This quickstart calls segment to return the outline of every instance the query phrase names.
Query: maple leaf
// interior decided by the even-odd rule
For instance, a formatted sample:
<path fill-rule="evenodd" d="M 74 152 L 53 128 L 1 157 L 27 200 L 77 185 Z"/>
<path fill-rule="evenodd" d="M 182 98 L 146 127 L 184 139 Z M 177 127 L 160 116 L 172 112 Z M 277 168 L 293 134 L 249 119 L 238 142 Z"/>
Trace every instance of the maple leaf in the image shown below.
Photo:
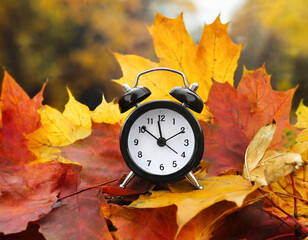
<path fill-rule="evenodd" d="M 0 174 L 0 184 L 1 188 L 0 197 L 0 232 L 9 233 L 19 232 L 25 230 L 29 221 L 34 221 L 51 211 L 52 207 L 57 200 L 57 197 L 66 183 L 67 169 L 59 162 L 54 161 L 52 162 L 40 163 L 29 165 L 17 166 L 1 169 Z"/>
<path fill-rule="evenodd" d="M 297 141 L 308 141 L 308 107 L 305 106 L 303 102 L 302 100 L 296 112 L 297 118 L 297 122 L 295 126 L 299 128 L 303 128 L 305 129 L 301 131 L 297 137 Z"/>
<path fill-rule="evenodd" d="M 176 238 L 177 240 L 196 239 L 210 239 L 212 235 L 212 231 L 214 227 L 221 218 L 224 218 L 224 215 L 230 214 L 235 211 L 238 211 L 242 208 L 237 206 L 234 202 L 224 201 L 216 203 L 200 212 L 181 229 Z"/>
<path fill-rule="evenodd" d="M 83 166 L 82 176 L 82 183 L 80 187 L 93 184 L 101 183 L 111 179 L 119 177 L 130 171 L 124 162 L 121 154 L 119 144 L 119 139 L 121 128 L 120 124 L 96 123 L 92 123 L 92 132 L 90 136 L 84 139 L 79 140 L 65 147 L 59 147 L 61 156 L 71 161 L 79 163 Z"/>
<path fill-rule="evenodd" d="M 307 183 L 304 182 L 302 176 L 303 178 L 302 170 L 293 176 L 289 175 L 281 178 L 275 182 L 271 183 L 268 188 L 263 189 L 265 192 L 270 194 L 269 198 L 272 202 L 265 201 L 264 210 L 279 218 L 288 222 L 292 227 L 299 226 L 304 233 L 308 234 L 308 227 L 307 229 L 308 221 L 307 214 L 308 210 L 307 201 L 306 197 L 306 201 L 302 194 L 304 191 L 307 195 Z M 299 199 L 303 199 L 304 201 L 299 200 L 295 200 L 292 196 L 298 197 Z M 292 215 L 295 214 L 295 217 Z"/>
<path fill-rule="evenodd" d="M 23 136 L 29 133 L 40 127 L 40 116 L 37 112 L 41 105 L 43 99 L 42 95 L 45 85 L 43 86 L 41 91 L 32 99 L 28 96 L 9 74 L 5 71 L 2 85 L 1 100 L 1 104 L 2 126 L 0 129 L 0 167 L 5 167 L 10 165 L 23 164 L 35 160 L 35 156 L 27 149 L 27 139 Z"/>
<path fill-rule="evenodd" d="M 40 158 L 49 156 L 50 147 L 55 146 L 65 146 L 71 144 L 77 140 L 85 138 L 91 134 L 91 129 L 92 125 L 90 111 L 88 107 L 76 101 L 68 89 L 69 96 L 69 100 L 65 107 L 63 114 L 62 114 L 57 110 L 47 105 L 43 106 L 40 111 L 42 128 L 41 127 L 27 136 L 29 140 L 29 147 L 36 155 L 40 160 Z M 45 154 L 46 150 L 48 152 Z"/>
<path fill-rule="evenodd" d="M 138 56 L 114 54 L 119 63 L 123 73 L 123 78 L 114 81 L 122 85 L 126 83 L 133 87 L 136 76 L 142 71 L 158 67 L 167 67 L 178 70 L 184 73 L 187 79 L 190 84 L 196 82 L 200 85 L 198 92 L 203 101 L 207 101 L 209 92 L 212 85 L 212 79 L 219 82 L 228 82 L 233 86 L 233 78 L 234 72 L 237 67 L 237 62 L 243 45 L 236 45 L 232 43 L 227 32 L 228 24 L 222 25 L 218 17 L 211 25 L 205 25 L 199 46 L 195 44 L 187 32 L 183 20 L 182 14 L 174 19 L 166 18 L 157 12 L 153 26 L 149 28 L 151 34 L 154 41 L 154 47 L 160 62 L 156 63 Z M 140 85 L 148 87 L 153 93 L 147 100 L 165 99 L 174 100 L 168 93 L 174 87 L 179 86 L 183 86 L 183 81 L 177 74 L 162 72 L 155 72 L 140 78 Z M 206 109 L 197 118 L 207 120 L 210 114 Z"/>
<path fill-rule="evenodd" d="M 217 175 L 224 171 L 232 169 L 241 172 L 244 162 L 244 157 L 247 146 L 259 128 L 275 120 L 277 124 L 276 131 L 271 144 L 270 148 L 275 149 L 283 148 L 286 143 L 290 141 L 285 134 L 297 130 L 289 122 L 289 114 L 291 107 L 292 99 L 295 89 L 292 89 L 285 92 L 280 92 L 272 90 L 270 83 L 270 77 L 266 72 L 264 66 L 255 71 L 245 71 L 241 81 L 237 89 L 233 88 L 229 83 L 220 83 L 214 82 L 210 92 L 208 100 L 206 104 L 214 117 L 214 123 L 201 123 L 204 132 L 205 140 L 205 147 L 204 158 L 212 163 L 208 170 L 209 176 Z"/>
<path fill-rule="evenodd" d="M 40 112 L 42 119 L 42 127 L 27 136 L 29 140 L 29 148 L 35 153 L 38 158 L 47 160 L 54 159 L 64 163 L 74 163 L 82 166 L 83 168 L 81 177 L 82 181 L 80 187 L 87 185 L 96 184 L 118 177 L 129 171 L 121 156 L 119 145 L 119 139 L 121 128 L 120 124 L 122 117 L 117 106 L 113 102 L 107 103 L 103 97 L 102 102 L 92 113 L 84 104 L 78 103 L 68 89 L 69 99 L 62 114 L 57 110 L 48 106 L 44 106 Z"/>
<path fill-rule="evenodd" d="M 240 176 L 226 175 L 227 176 L 214 177 L 203 180 L 199 179 L 200 184 L 204 187 L 204 190 L 198 190 L 192 191 L 193 187 L 189 184 L 187 188 L 185 182 L 180 182 L 172 186 L 170 191 L 165 190 L 159 191 L 152 191 L 150 195 L 141 195 L 136 201 L 132 202 L 131 207 L 140 208 L 158 208 L 168 206 L 175 204 L 178 208 L 177 213 L 177 223 L 180 231 L 187 223 L 203 210 L 217 203 L 225 200 L 236 203 L 237 207 L 242 206 L 247 196 L 255 191 L 251 184 L 247 180 Z M 197 179 L 198 175 L 196 175 Z"/>
<path fill-rule="evenodd" d="M 100 206 L 105 201 L 102 196 L 102 192 L 99 188 L 95 188 L 65 199 L 47 215 L 38 221 L 41 225 L 40 232 L 43 233 L 46 239 L 68 240 L 81 239 L 92 239 L 109 240 L 113 239 L 108 229 L 104 218 L 101 217 L 100 212 Z"/>
<path fill-rule="evenodd" d="M 274 238 L 272 239 L 277 239 L 281 238 L 293 240 L 299 239 L 293 229 L 288 225 L 284 224 L 278 219 L 270 215 L 262 210 L 263 203 L 261 201 L 254 204 L 245 207 L 239 211 L 230 214 L 224 218 L 220 219 L 215 225 L 212 230 L 210 239 L 216 240 L 225 239 L 235 240 L 240 239 L 249 239 L 260 240 Z"/>
<path fill-rule="evenodd" d="M 60 192 L 64 192 L 71 187 L 71 182 L 69 178 L 77 179 L 80 171 L 80 167 L 73 167 L 70 165 L 64 165 L 55 161 L 46 162 L 36 161 L 36 157 L 27 147 L 27 140 L 24 136 L 39 128 L 41 124 L 38 110 L 43 99 L 42 95 L 44 88 L 32 99 L 28 96 L 9 74 L 5 72 L 2 86 L 1 101 L 1 110 L 3 118 L 2 127 L 0 130 L 0 151 L 1 157 L 0 166 L 0 203 L 0 231 L 6 233 L 12 233 L 21 231 L 26 229 L 28 222 L 36 220 L 51 211 L 51 206 L 55 203 Z"/>
<path fill-rule="evenodd" d="M 124 206 L 120 206 L 112 204 L 108 205 L 104 204 L 103 203 L 101 211 L 103 216 L 107 219 L 111 221 L 113 227 L 117 229 L 113 234 L 116 239 L 137 239 L 135 240 L 149 239 L 153 240 L 158 239 L 174 239 L 177 230 L 176 219 L 176 212 L 177 208 L 173 205 L 166 207 L 159 208 L 141 209 L 135 209 Z"/>

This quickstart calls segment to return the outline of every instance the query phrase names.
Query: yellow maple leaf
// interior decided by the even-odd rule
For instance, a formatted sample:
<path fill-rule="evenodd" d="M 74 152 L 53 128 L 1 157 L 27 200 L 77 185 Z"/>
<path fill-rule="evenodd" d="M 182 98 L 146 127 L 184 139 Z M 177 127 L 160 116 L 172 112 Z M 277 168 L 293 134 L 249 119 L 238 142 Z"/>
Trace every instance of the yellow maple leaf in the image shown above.
<path fill-rule="evenodd" d="M 101 104 L 97 106 L 95 110 L 91 112 L 91 117 L 94 122 L 99 123 L 103 123 L 101 122 L 112 124 L 118 123 L 122 123 L 125 118 L 128 115 L 126 114 L 120 114 L 119 108 L 118 105 L 113 102 L 107 103 L 103 95 Z"/>
<path fill-rule="evenodd" d="M 295 126 L 299 128 L 306 128 L 302 131 L 301 131 L 297 138 L 297 141 L 308 141 L 308 107 L 305 106 L 303 102 L 302 100 L 296 112 L 297 118 L 297 122 Z"/>
<path fill-rule="evenodd" d="M 103 123 L 101 122 L 110 123 L 115 123 L 123 119 L 117 105 L 112 102 L 108 104 L 103 97 L 102 102 L 94 111 L 90 111 L 88 107 L 85 105 L 76 101 L 69 89 L 67 89 L 69 97 L 69 102 L 65 105 L 65 109 L 63 113 L 47 105 L 42 106 L 39 112 L 41 117 L 41 127 L 27 136 L 29 149 L 35 154 L 40 162 L 55 160 L 66 163 L 73 163 L 59 155 L 61 150 L 54 148 L 57 147 L 66 146 L 71 144 L 78 140 L 86 138 L 91 135 L 92 126 L 92 122 Z"/>
<path fill-rule="evenodd" d="M 298 171 L 294 177 L 294 184 L 296 189 L 300 194 L 303 198 L 308 199 L 308 185 L 307 181 L 308 177 L 308 107 L 307 107 L 303 104 L 302 100 L 296 112 L 297 118 L 297 122 L 295 126 L 299 128 L 304 128 L 298 135 L 296 140 L 299 141 L 291 148 L 292 152 L 298 153 L 301 155 L 302 159 L 305 163 L 305 165 Z"/>
<path fill-rule="evenodd" d="M 131 203 L 130 207 L 141 208 L 155 208 L 169 206 L 174 204 L 178 207 L 177 214 L 177 223 L 179 228 L 178 231 L 199 213 L 205 209 L 217 203 L 225 200 L 228 201 L 233 202 L 239 207 L 243 205 L 244 201 L 249 194 L 255 191 L 256 188 L 252 187 L 249 181 L 248 181 L 241 176 L 229 175 L 214 177 L 203 180 L 199 179 L 200 184 L 204 187 L 204 190 L 200 190 L 190 191 L 192 190 L 190 185 L 186 185 L 184 181 L 178 182 L 175 186 L 171 187 L 172 191 L 163 190 L 159 191 L 154 191 L 149 195 L 142 195 L 135 201 Z"/>
<path fill-rule="evenodd" d="M 293 175 L 294 186 L 297 192 L 294 192 L 292 181 L 292 176 L 290 175 L 283 177 L 276 181 L 270 184 L 269 188 L 264 188 L 264 190 L 270 194 L 269 197 L 274 203 L 290 215 L 294 215 L 295 205 L 293 195 L 306 200 L 306 202 L 301 200 L 296 201 L 296 207 L 298 220 L 303 224 L 308 225 L 308 216 L 307 218 L 308 207 L 306 203 L 307 201 L 308 184 L 303 181 L 303 171 L 301 170 L 297 172 Z M 277 207 L 267 204 L 264 207 L 266 211 L 270 212 L 275 215 L 283 219 L 287 218 L 286 214 L 282 212 Z"/>
<path fill-rule="evenodd" d="M 187 32 L 183 20 L 182 14 L 174 19 L 166 18 L 157 12 L 154 24 L 149 29 L 153 39 L 155 50 L 160 62 L 156 63 L 144 58 L 133 55 L 128 55 L 114 54 L 121 67 L 123 74 L 122 78 L 114 81 L 122 85 L 126 83 L 133 87 L 137 74 L 143 71 L 151 68 L 162 67 L 168 67 L 183 72 L 185 75 L 189 84 L 196 82 L 200 85 L 197 92 L 204 102 L 207 101 L 208 96 L 213 80 L 220 82 L 228 82 L 233 86 L 233 76 L 237 66 L 237 63 L 243 44 L 239 45 L 232 43 L 227 32 L 228 24 L 222 24 L 218 18 L 210 25 L 205 25 L 199 46 L 195 44 Z M 153 72 L 140 78 L 140 85 L 148 87 L 151 90 L 152 94 L 147 100 L 167 99 L 174 100 L 168 93 L 173 88 L 177 86 L 184 86 L 183 82 L 180 76 L 173 73 L 161 72 Z M 200 119 L 207 120 L 211 114 L 205 108 L 202 113 L 196 116 Z"/>

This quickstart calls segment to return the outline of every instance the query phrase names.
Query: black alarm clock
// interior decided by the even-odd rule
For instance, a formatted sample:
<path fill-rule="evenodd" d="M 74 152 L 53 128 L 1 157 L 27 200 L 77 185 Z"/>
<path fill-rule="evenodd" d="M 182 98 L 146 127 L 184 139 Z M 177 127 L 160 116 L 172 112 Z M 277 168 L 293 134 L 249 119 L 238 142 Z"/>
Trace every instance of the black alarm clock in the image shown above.
<path fill-rule="evenodd" d="M 202 157 L 204 149 L 204 140 L 202 128 L 196 118 L 188 108 L 199 113 L 203 110 L 203 101 L 196 93 L 199 84 L 193 83 L 189 88 L 185 76 L 182 72 L 168 68 L 154 68 L 142 72 L 138 74 L 133 88 L 130 88 L 127 84 L 123 84 L 124 94 L 118 101 L 121 114 L 132 108 L 136 107 L 127 117 L 122 127 L 120 138 L 120 147 L 122 155 L 127 165 L 131 170 L 123 182 L 120 187 L 125 188 L 126 186 L 135 175 L 153 182 L 171 182 L 180 179 L 185 176 L 197 189 L 203 189 L 194 176 L 192 171 L 199 163 Z M 157 100 L 139 104 L 151 94 L 148 88 L 141 86 L 137 86 L 140 76 L 153 71 L 168 71 L 182 75 L 185 87 L 178 86 L 172 89 L 169 94 L 180 102 L 165 100 Z"/>

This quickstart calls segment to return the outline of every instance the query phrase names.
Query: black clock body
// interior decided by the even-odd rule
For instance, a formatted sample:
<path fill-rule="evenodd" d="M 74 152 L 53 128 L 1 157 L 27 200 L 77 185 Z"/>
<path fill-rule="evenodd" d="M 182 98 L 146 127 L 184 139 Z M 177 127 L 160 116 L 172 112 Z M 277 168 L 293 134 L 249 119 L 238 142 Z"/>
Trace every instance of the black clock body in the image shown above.
<path fill-rule="evenodd" d="M 204 138 L 202 129 L 198 121 L 195 117 L 184 105 L 173 101 L 165 100 L 158 100 L 141 104 L 132 111 L 127 118 L 122 127 L 120 138 L 120 147 L 123 158 L 130 169 L 136 174 L 142 178 L 155 182 L 170 182 L 183 177 L 199 164 L 203 154 L 204 148 Z"/>

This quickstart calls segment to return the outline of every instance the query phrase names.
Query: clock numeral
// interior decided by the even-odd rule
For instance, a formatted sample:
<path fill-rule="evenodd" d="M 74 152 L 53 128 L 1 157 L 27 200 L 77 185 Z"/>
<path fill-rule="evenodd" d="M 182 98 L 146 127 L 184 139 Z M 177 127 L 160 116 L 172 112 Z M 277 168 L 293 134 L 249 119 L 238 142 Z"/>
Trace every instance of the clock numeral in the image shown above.
<path fill-rule="evenodd" d="M 165 115 L 158 115 L 158 121 L 160 122 L 164 122 L 165 120 Z"/>
<path fill-rule="evenodd" d="M 181 132 L 185 133 L 185 127 L 181 127 Z"/>
<path fill-rule="evenodd" d="M 142 126 L 143 127 L 139 127 L 139 133 L 144 133 L 145 132 L 145 128 Z"/>
<path fill-rule="evenodd" d="M 161 169 L 159 170 L 164 170 L 164 167 L 162 163 L 159 168 Z"/>
<path fill-rule="evenodd" d="M 186 156 L 184 151 L 181 155 L 184 159 Z"/>
<path fill-rule="evenodd" d="M 153 118 L 147 118 L 147 123 L 149 124 L 153 124 L 154 120 L 153 122 Z"/>
<path fill-rule="evenodd" d="M 147 160 L 148 164 L 149 167 L 151 163 L 151 160 Z"/>
<path fill-rule="evenodd" d="M 190 140 L 186 139 L 184 141 L 184 146 L 189 146 L 189 141 Z"/>
<path fill-rule="evenodd" d="M 173 125 L 175 125 L 176 121 L 175 117 L 174 119 L 173 117 Z"/>
<path fill-rule="evenodd" d="M 138 157 L 141 158 L 142 156 L 142 151 L 138 151 Z"/>
<path fill-rule="evenodd" d="M 139 144 L 139 140 L 138 139 L 134 139 L 134 145 L 138 145 Z"/>
<path fill-rule="evenodd" d="M 173 161 L 172 165 L 174 168 L 177 167 L 177 162 L 175 161 Z"/>

